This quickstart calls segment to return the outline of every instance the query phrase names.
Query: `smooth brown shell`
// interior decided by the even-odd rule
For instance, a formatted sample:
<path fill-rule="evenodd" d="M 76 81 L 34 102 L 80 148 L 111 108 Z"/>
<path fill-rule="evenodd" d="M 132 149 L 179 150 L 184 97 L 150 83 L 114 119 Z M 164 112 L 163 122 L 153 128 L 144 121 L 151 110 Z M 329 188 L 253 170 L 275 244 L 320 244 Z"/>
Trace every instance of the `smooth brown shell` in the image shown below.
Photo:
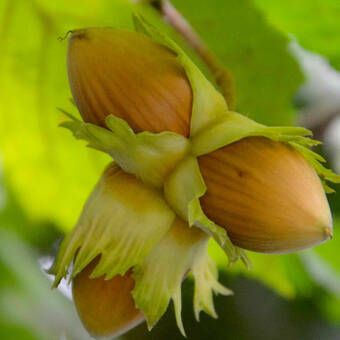
<path fill-rule="evenodd" d="M 132 328 L 144 320 L 144 317 L 141 311 L 135 308 L 135 304 L 131 292 L 135 284 L 130 271 L 123 276 L 118 275 L 109 280 L 104 280 L 104 276 L 90 280 L 89 276 L 99 261 L 99 256 L 83 269 L 74 279 L 72 288 L 74 303 L 81 320 L 89 333 L 95 336 L 116 336 L 125 332 Z"/>
<path fill-rule="evenodd" d="M 249 137 L 198 158 L 201 171 L 207 187 L 207 192 L 201 199 L 201 205 L 206 215 L 219 225 L 225 227 L 233 243 L 240 247 L 258 252 L 275 253 L 284 253 L 298 250 L 315 245 L 330 238 L 332 234 L 332 224 L 330 212 L 323 188 L 317 174 L 308 162 L 291 146 L 262 137 Z"/>
<path fill-rule="evenodd" d="M 104 120 L 107 115 L 112 114 L 125 120 L 135 132 L 148 131 L 156 133 L 167 130 L 188 136 L 190 127 L 190 116 L 192 104 L 192 91 L 184 70 L 176 59 L 176 55 L 166 47 L 157 43 L 150 38 L 142 34 L 134 32 L 109 28 L 90 28 L 72 32 L 69 40 L 68 55 L 67 59 L 69 80 L 74 100 L 84 120 L 97 125 L 105 126 Z"/>

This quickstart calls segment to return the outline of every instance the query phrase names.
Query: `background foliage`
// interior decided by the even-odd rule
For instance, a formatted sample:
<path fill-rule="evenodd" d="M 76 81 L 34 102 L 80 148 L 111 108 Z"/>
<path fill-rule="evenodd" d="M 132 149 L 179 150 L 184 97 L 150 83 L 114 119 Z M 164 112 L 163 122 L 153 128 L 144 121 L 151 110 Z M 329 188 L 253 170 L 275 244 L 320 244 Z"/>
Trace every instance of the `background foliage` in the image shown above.
<path fill-rule="evenodd" d="M 50 0 L 2 0 L 0 4 L 0 152 L 2 167 L 0 200 L 0 339 L 88 339 L 78 320 L 71 303 L 62 293 L 49 290 L 50 281 L 39 267 L 38 258 L 46 259 L 55 252 L 57 240 L 74 225 L 86 198 L 108 160 L 107 156 L 85 148 L 58 125 L 64 118 L 56 106 L 77 113 L 70 100 L 65 61 L 67 42 L 56 40 L 70 29 L 89 26 L 107 26 L 132 27 L 131 10 L 137 7 L 156 26 L 170 35 L 183 46 L 207 75 L 211 77 L 205 67 L 184 42 L 163 20 L 155 8 L 149 4 L 133 4 L 126 0 Z M 199 33 L 206 44 L 232 73 L 235 80 L 237 110 L 261 122 L 271 125 L 289 125 L 297 120 L 297 113 L 292 104 L 293 97 L 304 82 L 304 77 L 297 61 L 290 52 L 290 33 L 305 47 L 328 57 L 335 68 L 340 68 L 340 6 L 336 0 L 291 1 L 247 0 L 233 0 L 187 1 L 174 0 L 173 3 Z M 211 253 L 219 263 L 223 282 L 234 289 L 236 297 L 217 298 L 220 321 L 210 320 L 204 316 L 198 326 L 192 321 L 191 300 L 192 289 L 190 280 L 185 286 L 184 319 L 188 334 L 194 339 L 205 339 L 212 336 L 218 339 L 226 339 L 228 333 L 231 339 L 280 339 L 287 335 L 290 339 L 339 338 L 340 266 L 338 259 L 339 239 L 337 235 L 340 219 L 339 193 L 331 199 L 334 217 L 335 239 L 312 250 L 296 254 L 273 256 L 250 254 L 255 267 L 247 272 L 240 264 L 227 270 L 224 255 L 211 243 Z M 169 313 L 151 334 L 147 334 L 144 324 L 129 334 L 126 338 L 174 339 L 179 336 L 170 315 Z M 269 319 L 284 331 L 268 328 Z"/>

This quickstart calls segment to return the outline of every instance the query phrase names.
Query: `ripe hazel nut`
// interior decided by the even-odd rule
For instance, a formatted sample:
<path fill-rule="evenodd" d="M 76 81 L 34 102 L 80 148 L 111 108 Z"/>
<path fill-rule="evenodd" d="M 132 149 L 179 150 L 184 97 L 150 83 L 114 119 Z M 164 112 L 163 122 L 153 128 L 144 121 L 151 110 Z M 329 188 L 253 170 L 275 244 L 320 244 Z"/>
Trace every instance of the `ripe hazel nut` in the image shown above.
<path fill-rule="evenodd" d="M 192 90 L 184 70 L 171 50 L 143 34 L 125 30 L 109 28 L 89 28 L 73 31 L 69 39 L 67 60 L 69 80 L 74 100 L 84 120 L 88 122 L 106 127 L 104 121 L 106 116 L 111 114 L 123 119 L 130 125 L 135 132 L 148 131 L 156 133 L 164 131 L 171 131 L 185 136 L 189 136 L 192 101 Z"/>
<path fill-rule="evenodd" d="M 284 253 L 299 250 L 316 245 L 331 238 L 332 234 L 332 221 L 329 206 L 320 180 L 312 166 L 291 146 L 262 137 L 249 137 L 198 158 L 201 171 L 207 187 L 207 192 L 201 199 L 201 205 L 206 215 L 218 224 L 226 228 L 230 238 L 235 245 L 250 250 L 267 253 Z"/>
<path fill-rule="evenodd" d="M 89 333 L 94 336 L 105 337 L 117 336 L 126 332 L 137 325 L 145 319 L 142 312 L 136 308 L 131 292 L 135 284 L 131 276 L 131 271 L 129 271 L 123 276 L 118 275 L 110 280 L 105 280 L 103 276 L 92 279 L 88 277 L 99 262 L 99 256 L 88 265 L 74 278 L 72 287 L 73 299 L 79 316 L 84 326 Z"/>

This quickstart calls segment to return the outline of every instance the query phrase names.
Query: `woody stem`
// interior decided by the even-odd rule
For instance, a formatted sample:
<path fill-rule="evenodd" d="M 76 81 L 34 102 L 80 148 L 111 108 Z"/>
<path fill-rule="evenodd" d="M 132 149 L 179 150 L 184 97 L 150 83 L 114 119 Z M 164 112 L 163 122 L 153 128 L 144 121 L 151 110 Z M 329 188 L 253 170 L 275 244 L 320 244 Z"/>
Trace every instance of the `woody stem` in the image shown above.
<path fill-rule="evenodd" d="M 207 47 L 199 36 L 187 21 L 168 0 L 154 0 L 152 3 L 155 8 L 159 10 L 166 20 L 175 30 L 181 34 L 181 35 L 191 47 L 200 57 L 207 66 L 214 77 L 216 83 L 219 87 L 228 104 L 230 109 L 234 109 L 234 88 L 232 74 L 221 64 Z"/>

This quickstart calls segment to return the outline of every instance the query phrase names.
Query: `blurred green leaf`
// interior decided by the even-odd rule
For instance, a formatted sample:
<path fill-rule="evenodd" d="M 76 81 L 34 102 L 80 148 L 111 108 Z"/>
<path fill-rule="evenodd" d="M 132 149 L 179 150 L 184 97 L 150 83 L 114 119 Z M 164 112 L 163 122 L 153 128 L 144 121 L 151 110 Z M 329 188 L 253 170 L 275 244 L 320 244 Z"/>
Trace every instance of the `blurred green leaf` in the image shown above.
<path fill-rule="evenodd" d="M 340 69 L 340 2 L 336 0 L 312 0 L 314 1 L 302 0 L 297 1 L 295 0 L 277 1 L 267 0 L 255 0 L 255 3 L 261 7 L 267 15 L 270 22 L 277 27 L 287 33 L 293 34 L 302 46 L 325 56 L 329 58 L 330 62 L 335 68 Z"/>
<path fill-rule="evenodd" d="M 269 255 L 247 252 L 248 255 L 253 265 L 249 270 L 239 261 L 234 265 L 227 268 L 227 264 L 228 262 L 225 254 L 216 243 L 215 241 L 211 240 L 209 246 L 209 254 L 217 263 L 220 269 L 236 275 L 240 273 L 250 278 L 262 281 L 264 283 L 268 286 L 276 290 L 277 292 L 286 297 L 292 297 L 296 295 L 296 288 L 289 278 L 282 264 L 282 256 L 278 255 Z"/>
<path fill-rule="evenodd" d="M 314 293 L 315 285 L 314 281 L 310 276 L 300 258 L 298 253 L 292 253 L 294 254 L 289 254 L 281 256 L 281 264 L 284 270 L 284 274 L 286 278 L 294 287 L 296 296 L 306 298 L 312 298 Z"/>
<path fill-rule="evenodd" d="M 75 110 L 69 102 L 70 93 L 67 80 L 66 65 L 66 42 L 59 42 L 57 38 L 64 35 L 70 28 L 99 25 L 131 26 L 130 4 L 123 0 L 92 2 L 94 1 L 39 1 L 11 0 L 1 2 L 0 22 L 4 23 L 0 28 L 0 135 L 0 147 L 7 179 L 13 193 L 29 218 L 48 221 L 66 230 L 74 225 L 86 198 L 100 175 L 109 158 L 103 154 L 85 148 L 83 143 L 76 142 L 68 132 L 58 128 L 58 124 L 65 119 L 56 107 Z"/>
<path fill-rule="evenodd" d="M 0 337 L 1 339 L 12 340 L 45 340 L 42 338 L 37 336 L 32 332 L 28 329 L 20 325 L 14 324 L 15 323 L 2 322 L 0 317 Z"/>
<path fill-rule="evenodd" d="M 289 41 L 285 36 L 268 24 L 262 12 L 257 9 L 250 0 L 216 0 L 204 1 L 188 0 L 184 1 L 174 0 L 174 4 L 200 35 L 208 47 L 232 73 L 235 79 L 235 90 L 237 110 L 260 122 L 270 125 L 285 125 L 293 123 L 294 117 L 291 102 L 296 91 L 303 80 L 302 74 L 295 60 L 289 53 L 287 48 Z"/>
<path fill-rule="evenodd" d="M 319 297 L 319 309 L 323 312 L 323 317 L 339 325 L 340 315 L 339 305 L 340 301 L 340 272 L 335 270 L 331 263 L 335 262 L 332 257 L 329 262 L 319 255 L 312 249 L 299 254 L 305 269 L 313 283 L 322 289 L 326 293 Z M 314 297 L 317 295 L 313 292 Z"/>
<path fill-rule="evenodd" d="M 332 187 L 336 192 L 336 193 L 329 195 L 328 194 L 328 199 L 331 210 L 333 215 L 335 219 L 336 225 L 340 226 L 340 184 L 333 184 Z"/>
<path fill-rule="evenodd" d="M 183 322 L 188 338 L 192 340 L 205 340 L 209 339 L 220 340 L 234 339 L 241 340 L 280 340 L 284 339 L 295 340 L 337 340 L 339 336 L 339 327 L 329 325 L 323 320 L 315 303 L 318 299 L 290 300 L 284 299 L 265 287 L 261 283 L 252 281 L 241 276 L 233 277 L 222 271 L 220 281 L 235 292 L 235 296 L 216 296 L 215 301 L 216 311 L 219 319 L 214 319 L 202 312 L 200 323 L 196 322 L 192 313 L 193 282 L 187 279 L 183 284 Z M 172 305 L 165 315 L 150 333 L 143 323 L 122 337 L 127 340 L 162 340 L 166 339 L 177 340 L 183 339 L 176 327 Z"/>
<path fill-rule="evenodd" d="M 13 330 L 13 334 L 22 334 L 23 337 L 19 337 L 15 339 L 44 339 L 48 340 L 65 338 L 69 340 L 91 340 L 81 325 L 70 300 L 69 300 L 58 291 L 51 291 L 51 282 L 39 267 L 37 255 L 11 232 L 0 230 L 0 267 L 1 271 L 0 284 L 0 326 L 3 323 L 7 325 L 4 329 L 0 328 L 0 339 L 10 339 L 10 337 L 4 336 L 5 332 Z"/>
<path fill-rule="evenodd" d="M 338 273 L 340 277 L 340 263 L 339 259 L 340 239 L 340 219 L 338 216 L 336 219 L 335 217 L 333 224 L 334 224 L 333 229 L 333 238 L 325 243 L 315 248 L 315 252 L 320 256 L 323 261 L 325 261 L 332 266 L 333 269 L 338 272 Z"/>
<path fill-rule="evenodd" d="M 3 190 L 0 194 L 0 229 L 3 229 L 12 231 L 27 243 L 38 248 L 41 251 L 50 252 L 51 247 L 57 238 L 61 237 L 61 233 L 54 224 L 47 221 L 34 221 L 27 216 L 18 201 L 9 184 L 6 185 L 0 175 L 0 186 Z"/>

